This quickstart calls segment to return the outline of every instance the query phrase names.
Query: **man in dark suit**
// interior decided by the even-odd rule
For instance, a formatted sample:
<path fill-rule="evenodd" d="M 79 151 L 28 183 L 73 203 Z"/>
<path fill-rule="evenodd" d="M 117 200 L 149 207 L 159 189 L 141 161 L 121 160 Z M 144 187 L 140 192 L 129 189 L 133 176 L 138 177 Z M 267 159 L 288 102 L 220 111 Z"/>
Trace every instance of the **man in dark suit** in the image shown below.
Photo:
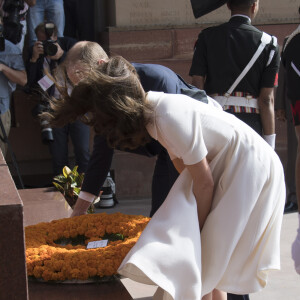
<path fill-rule="evenodd" d="M 259 0 L 228 0 L 227 5 L 231 12 L 231 17 L 229 22 L 213 27 L 207 28 L 201 32 L 195 45 L 195 49 L 191 68 L 189 73 L 192 78 L 192 83 L 199 88 L 205 90 L 205 92 L 219 102 L 225 111 L 233 114 L 246 123 L 266 139 L 265 140 L 274 148 L 275 144 L 274 99 L 273 91 L 278 71 L 280 58 L 276 38 L 266 34 L 251 25 L 251 20 L 257 15 L 259 4 Z M 246 73 L 238 81 L 239 76 L 250 62 L 260 46 L 260 51 L 255 58 L 254 63 Z M 241 299 L 249 299 L 249 295 L 238 295 L 228 294 L 228 300 Z"/>
<path fill-rule="evenodd" d="M 274 101 L 273 90 L 279 67 L 280 58 L 276 38 L 266 34 L 251 25 L 251 20 L 256 16 L 259 4 L 259 0 L 229 0 L 227 4 L 231 12 L 231 18 L 228 22 L 215 27 L 211 27 L 204 30 L 200 33 L 196 44 L 190 74 L 193 79 L 193 84 L 202 89 L 222 104 L 224 110 L 234 114 L 264 137 L 267 142 L 274 148 L 275 144 Z M 254 55 L 262 43 L 265 45 L 248 72 L 242 78 L 236 86 L 232 86 Z"/>
<path fill-rule="evenodd" d="M 103 137 L 96 135 L 94 139 L 93 151 L 85 175 L 84 180 L 79 197 L 73 210 L 72 216 L 84 214 L 95 197 L 99 195 L 100 190 L 110 169 L 114 151 L 107 143 Z M 146 92 L 150 90 L 176 94 L 183 93 L 205 102 L 209 101 L 204 91 L 202 91 L 184 82 L 182 78 L 169 69 L 161 65 L 132 63 L 138 74 L 143 87 Z M 153 140 L 143 147 L 129 151 L 131 152 L 147 156 L 157 156 L 157 159 L 153 176 L 152 187 L 152 207 L 150 213 L 151 217 L 163 202 L 176 179 L 178 174 L 173 165 L 166 150 L 156 141 Z M 106 61 L 109 58 L 99 44 L 92 42 L 79 42 L 69 51 L 66 60 L 66 74 L 72 84 L 76 84 L 85 76 L 86 72 L 98 64 Z"/>
<path fill-rule="evenodd" d="M 298 204 L 298 213 L 299 225 L 296 237 L 294 242 L 292 246 L 292 255 L 295 265 L 296 270 L 300 275 L 300 145 L 300 88 L 299 90 L 300 82 L 300 55 L 299 57 L 300 49 L 300 25 L 288 38 L 284 46 L 282 53 L 282 65 L 284 66 L 286 77 L 286 82 L 287 96 L 290 101 L 295 129 L 296 136 L 298 141 L 297 154 L 295 169 L 296 179 L 296 192 Z M 300 13 L 300 6 L 299 11 Z"/>

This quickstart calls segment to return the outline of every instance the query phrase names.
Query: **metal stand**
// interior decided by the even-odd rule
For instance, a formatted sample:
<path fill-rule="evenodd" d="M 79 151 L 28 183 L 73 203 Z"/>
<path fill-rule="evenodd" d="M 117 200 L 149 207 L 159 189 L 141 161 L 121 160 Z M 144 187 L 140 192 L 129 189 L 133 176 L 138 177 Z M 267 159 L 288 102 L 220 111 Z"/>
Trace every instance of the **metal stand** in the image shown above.
<path fill-rule="evenodd" d="M 19 180 L 21 190 L 22 189 L 24 189 L 24 186 L 23 181 L 21 177 L 19 169 L 14 152 L 13 151 L 11 145 L 9 141 L 6 133 L 5 130 L 1 117 L 0 118 L 0 127 L 2 131 L 3 137 L 1 135 L 0 138 L 3 142 L 7 144 L 8 148 L 8 150 L 10 154 L 12 161 L 13 165 L 15 169 Z M 0 113 L 1 115 L 1 111 Z"/>

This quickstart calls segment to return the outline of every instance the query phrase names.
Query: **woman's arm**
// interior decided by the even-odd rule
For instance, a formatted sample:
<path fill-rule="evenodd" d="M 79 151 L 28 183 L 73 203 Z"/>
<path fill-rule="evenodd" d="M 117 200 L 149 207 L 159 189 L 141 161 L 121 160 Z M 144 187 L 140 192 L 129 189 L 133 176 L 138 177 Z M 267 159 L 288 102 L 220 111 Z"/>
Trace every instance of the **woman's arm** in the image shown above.
<path fill-rule="evenodd" d="M 185 166 L 182 160 L 178 158 L 177 158 L 173 160 L 172 161 L 176 169 L 179 174 L 184 170 Z"/>
<path fill-rule="evenodd" d="M 189 171 L 193 179 L 193 190 L 197 203 L 197 207 L 198 215 L 200 230 L 202 229 L 206 219 L 211 209 L 212 200 L 213 196 L 214 183 L 211 171 L 208 163 L 205 157 L 203 160 L 193 165 L 186 165 L 186 167 Z"/>
<path fill-rule="evenodd" d="M 178 172 L 181 173 L 186 166 L 191 175 L 193 179 L 193 190 L 197 203 L 197 207 L 198 215 L 200 230 L 202 229 L 207 216 L 210 212 L 213 194 L 214 184 L 212 175 L 207 159 L 205 158 L 201 161 L 195 164 L 191 165 L 185 165 L 181 159 L 177 158 L 173 160 L 173 163 Z"/>

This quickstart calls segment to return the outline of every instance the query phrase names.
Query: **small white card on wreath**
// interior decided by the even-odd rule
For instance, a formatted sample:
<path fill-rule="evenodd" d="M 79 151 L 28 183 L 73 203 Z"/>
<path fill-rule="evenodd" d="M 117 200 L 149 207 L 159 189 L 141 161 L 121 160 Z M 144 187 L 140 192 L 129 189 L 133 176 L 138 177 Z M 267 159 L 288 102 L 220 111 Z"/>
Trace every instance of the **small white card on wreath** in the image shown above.
<path fill-rule="evenodd" d="M 87 249 L 100 248 L 106 247 L 108 243 L 108 240 L 100 240 L 98 241 L 93 241 L 88 243 L 87 245 Z"/>

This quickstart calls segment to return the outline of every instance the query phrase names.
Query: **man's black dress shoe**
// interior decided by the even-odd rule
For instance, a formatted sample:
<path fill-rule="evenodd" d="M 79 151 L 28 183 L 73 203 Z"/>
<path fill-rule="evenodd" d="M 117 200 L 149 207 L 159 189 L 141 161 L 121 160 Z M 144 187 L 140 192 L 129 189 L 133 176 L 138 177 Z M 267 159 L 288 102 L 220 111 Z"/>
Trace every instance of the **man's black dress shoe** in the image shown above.
<path fill-rule="evenodd" d="M 298 211 L 298 207 L 297 203 L 296 203 L 289 201 L 285 204 L 284 212 L 285 214 L 290 213 L 296 212 Z"/>

